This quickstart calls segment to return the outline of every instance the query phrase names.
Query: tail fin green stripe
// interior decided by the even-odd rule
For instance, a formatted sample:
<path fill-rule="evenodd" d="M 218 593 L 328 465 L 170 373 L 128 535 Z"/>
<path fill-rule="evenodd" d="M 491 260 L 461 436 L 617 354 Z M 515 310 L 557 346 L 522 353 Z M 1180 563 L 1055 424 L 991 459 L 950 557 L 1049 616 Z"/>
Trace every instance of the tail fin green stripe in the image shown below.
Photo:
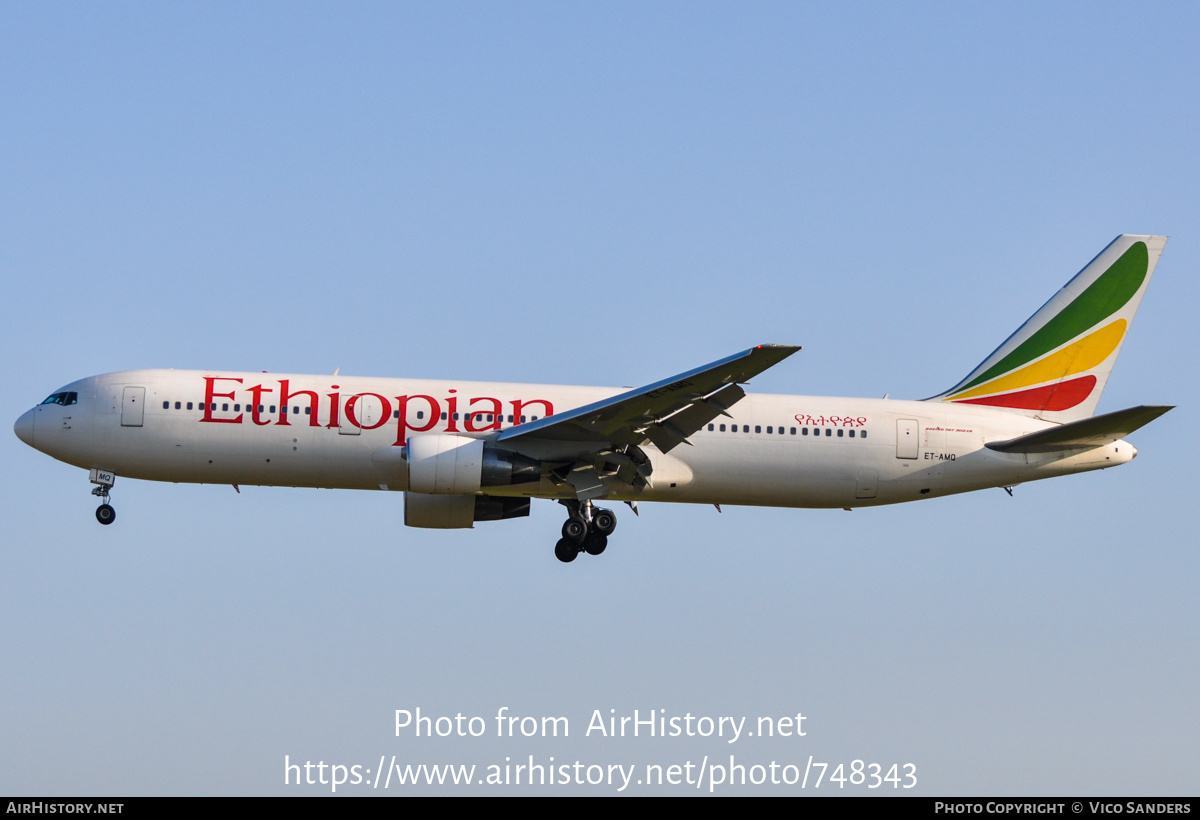
<path fill-rule="evenodd" d="M 1025 341 L 993 366 L 959 389 L 968 389 L 1014 369 L 1058 347 L 1098 324 L 1124 306 L 1137 292 L 1146 278 L 1149 262 L 1147 245 L 1141 240 L 1133 244 L 1116 262 L 1074 300 Z"/>

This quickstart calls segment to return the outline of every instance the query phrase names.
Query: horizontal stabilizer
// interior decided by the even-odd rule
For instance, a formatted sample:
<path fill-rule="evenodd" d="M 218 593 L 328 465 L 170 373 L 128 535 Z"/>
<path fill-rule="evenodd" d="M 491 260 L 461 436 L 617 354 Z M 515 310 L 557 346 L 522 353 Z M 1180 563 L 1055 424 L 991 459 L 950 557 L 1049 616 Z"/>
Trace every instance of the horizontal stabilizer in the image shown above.
<path fill-rule="evenodd" d="M 1100 447 L 1119 440 L 1171 410 L 1174 406 L 1138 406 L 1053 427 L 1006 441 L 986 443 L 986 447 L 992 450 L 1009 453 L 1044 453 L 1071 449 Z"/>

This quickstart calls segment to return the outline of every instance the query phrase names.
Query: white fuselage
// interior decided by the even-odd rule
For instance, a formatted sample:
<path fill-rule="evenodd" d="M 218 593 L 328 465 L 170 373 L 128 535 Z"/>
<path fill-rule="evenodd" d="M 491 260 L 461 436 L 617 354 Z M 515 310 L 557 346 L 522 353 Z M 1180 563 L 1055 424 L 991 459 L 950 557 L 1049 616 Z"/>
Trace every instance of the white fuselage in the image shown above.
<path fill-rule="evenodd" d="M 425 433 L 454 433 L 479 436 L 622 393 L 616 388 L 205 371 L 137 370 L 86 378 L 61 389 L 77 394 L 73 405 L 41 404 L 17 422 L 34 447 L 65 462 L 126 477 L 161 481 L 365 489 L 407 490 L 406 473 L 397 457 L 409 436 Z M 1049 422 L 1006 411 L 946 402 L 750 394 L 667 455 L 645 445 L 654 468 L 652 484 L 633 495 L 614 486 L 609 499 L 802 507 L 852 507 L 896 503 L 1108 467 L 1128 461 L 1137 453 L 1125 440 L 1089 449 L 1043 454 L 1001 453 L 983 446 L 1054 426 Z M 566 497 L 564 485 L 545 479 L 540 482 L 485 489 L 488 495 Z"/>

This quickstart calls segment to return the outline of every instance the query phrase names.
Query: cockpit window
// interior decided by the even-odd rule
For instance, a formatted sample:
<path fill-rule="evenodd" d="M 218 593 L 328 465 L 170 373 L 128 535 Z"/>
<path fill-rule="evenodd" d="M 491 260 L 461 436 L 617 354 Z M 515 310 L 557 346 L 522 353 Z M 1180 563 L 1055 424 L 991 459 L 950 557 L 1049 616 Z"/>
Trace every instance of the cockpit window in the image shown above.
<path fill-rule="evenodd" d="M 56 404 L 64 406 L 73 405 L 77 403 L 77 392 L 62 392 L 53 394 L 43 401 L 42 404 Z"/>

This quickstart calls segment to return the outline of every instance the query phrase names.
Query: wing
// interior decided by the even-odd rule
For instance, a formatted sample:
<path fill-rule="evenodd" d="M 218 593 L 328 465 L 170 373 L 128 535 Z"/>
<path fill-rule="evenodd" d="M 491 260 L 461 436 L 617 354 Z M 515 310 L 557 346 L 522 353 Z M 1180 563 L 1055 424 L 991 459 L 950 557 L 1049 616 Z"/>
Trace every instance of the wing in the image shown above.
<path fill-rule="evenodd" d="M 610 447 L 635 447 L 649 440 L 663 453 L 686 441 L 688 437 L 746 395 L 739 385 L 791 355 L 801 348 L 787 345 L 760 345 L 751 349 L 655 383 L 600 401 L 501 431 L 494 440 L 515 443 L 530 439 L 561 441 L 600 442 Z"/>

